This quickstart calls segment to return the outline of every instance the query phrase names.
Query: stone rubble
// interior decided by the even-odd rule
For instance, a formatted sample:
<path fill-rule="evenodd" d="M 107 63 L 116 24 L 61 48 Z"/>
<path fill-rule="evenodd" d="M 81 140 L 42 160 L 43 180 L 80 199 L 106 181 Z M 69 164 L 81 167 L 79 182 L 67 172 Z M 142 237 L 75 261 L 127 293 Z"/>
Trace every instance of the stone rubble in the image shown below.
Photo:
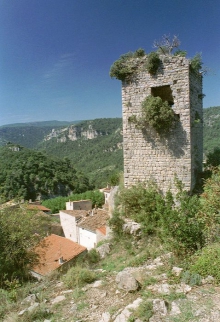
<path fill-rule="evenodd" d="M 165 254 L 139 267 L 129 267 L 118 273 L 112 273 L 106 276 L 104 280 L 99 280 L 84 287 L 83 295 L 83 299 L 79 302 L 73 299 L 73 295 L 74 289 L 65 289 L 63 283 L 56 283 L 53 289 L 55 291 L 48 300 L 39 295 L 31 294 L 24 299 L 20 304 L 24 307 L 16 314 L 20 317 L 24 316 L 27 311 L 31 312 L 41 305 L 42 302 L 48 312 L 52 312 L 56 317 L 56 304 L 62 303 L 58 307 L 64 307 L 63 316 L 59 321 L 71 321 L 86 322 L 128 322 L 133 313 L 145 299 L 141 295 L 141 289 L 143 285 L 144 278 L 154 278 L 156 282 L 146 287 L 152 294 L 147 300 L 152 306 L 153 314 L 148 322 L 172 322 L 174 317 L 181 317 L 189 307 L 192 315 L 197 318 L 197 322 L 215 322 L 220 321 L 220 288 L 215 287 L 216 292 L 213 291 L 214 287 L 210 282 L 214 279 L 207 276 L 207 283 L 200 286 L 194 287 L 181 282 L 176 284 L 168 284 L 166 273 L 158 274 L 154 274 L 154 270 L 150 269 L 151 265 L 155 265 L 159 268 L 166 263 L 173 254 Z M 168 303 L 164 298 L 171 295 L 178 298 Z M 87 301 L 87 308 L 81 311 L 79 309 L 80 305 Z M 174 276 L 181 271 L 174 266 L 172 270 Z M 14 319 L 5 319 L 4 322 L 12 322 Z M 136 319 L 135 322 L 144 322 L 140 319 Z M 48 318 L 44 322 L 52 321 Z"/>

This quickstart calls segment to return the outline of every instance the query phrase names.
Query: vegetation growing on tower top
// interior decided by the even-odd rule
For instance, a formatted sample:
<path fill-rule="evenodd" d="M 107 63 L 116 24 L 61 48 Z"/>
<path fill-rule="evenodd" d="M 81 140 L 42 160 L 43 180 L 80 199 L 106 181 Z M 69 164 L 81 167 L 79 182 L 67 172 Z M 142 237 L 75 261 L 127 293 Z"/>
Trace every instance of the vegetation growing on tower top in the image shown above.
<path fill-rule="evenodd" d="M 172 38 L 168 35 L 164 35 L 160 41 L 154 41 L 153 46 L 156 50 L 151 52 L 147 55 L 146 55 L 145 51 L 141 48 L 134 52 L 129 52 L 120 56 L 120 58 L 114 62 L 110 69 L 110 77 L 115 78 L 122 81 L 131 81 L 133 76 L 137 73 L 137 71 L 141 64 L 146 61 L 144 65 L 148 72 L 152 75 L 156 74 L 161 63 L 160 55 L 171 56 L 171 55 L 175 56 L 186 57 L 187 53 L 186 51 L 179 48 L 180 44 L 180 41 L 176 35 Z M 190 69 L 196 73 L 206 73 L 208 68 L 202 69 L 202 65 L 201 54 L 196 54 L 194 58 L 190 59 Z M 148 59 L 143 60 L 142 57 L 146 57 Z"/>
<path fill-rule="evenodd" d="M 114 62 L 110 69 L 110 76 L 111 78 L 115 78 L 121 80 L 121 81 L 130 80 L 132 76 L 136 71 L 138 67 L 138 62 L 135 58 L 139 58 L 145 56 L 145 51 L 141 48 L 133 52 L 129 52 L 120 56 L 120 58 Z"/>

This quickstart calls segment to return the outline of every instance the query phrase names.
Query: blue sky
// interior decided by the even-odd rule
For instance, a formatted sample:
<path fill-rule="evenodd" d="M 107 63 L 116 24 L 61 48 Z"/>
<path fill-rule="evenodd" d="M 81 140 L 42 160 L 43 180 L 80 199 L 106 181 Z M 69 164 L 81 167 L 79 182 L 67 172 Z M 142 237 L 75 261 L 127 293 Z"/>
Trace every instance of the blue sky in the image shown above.
<path fill-rule="evenodd" d="M 177 35 L 181 42 L 180 48 L 188 51 L 188 57 L 192 57 L 198 52 L 202 53 L 203 62 L 210 70 L 209 75 L 204 77 L 204 107 L 215 106 L 220 106 L 220 0 L 197 0 L 193 1 L 173 0 L 0 0 L 0 125 L 23 122 L 54 120 L 64 120 L 68 121 L 110 117 L 121 117 L 122 113 L 121 104 L 121 82 L 109 77 L 109 69 L 113 62 L 118 59 L 121 54 L 141 48 L 148 52 L 152 51 L 153 40 L 160 40 L 164 34 Z"/>

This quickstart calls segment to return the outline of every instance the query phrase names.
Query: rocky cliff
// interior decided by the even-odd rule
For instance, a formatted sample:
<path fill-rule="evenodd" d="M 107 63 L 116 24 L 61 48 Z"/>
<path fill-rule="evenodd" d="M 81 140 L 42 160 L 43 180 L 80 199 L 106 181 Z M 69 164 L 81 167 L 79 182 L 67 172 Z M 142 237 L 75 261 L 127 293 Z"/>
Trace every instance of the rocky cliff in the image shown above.
<path fill-rule="evenodd" d="M 65 142 L 69 139 L 71 141 L 75 141 L 79 139 L 93 139 L 99 136 L 106 135 L 110 134 L 109 133 L 105 131 L 99 131 L 93 128 L 92 124 L 89 124 L 88 127 L 85 127 L 74 125 L 69 126 L 62 129 L 52 129 L 51 133 L 45 136 L 44 141 L 47 141 L 56 138 L 57 142 Z"/>

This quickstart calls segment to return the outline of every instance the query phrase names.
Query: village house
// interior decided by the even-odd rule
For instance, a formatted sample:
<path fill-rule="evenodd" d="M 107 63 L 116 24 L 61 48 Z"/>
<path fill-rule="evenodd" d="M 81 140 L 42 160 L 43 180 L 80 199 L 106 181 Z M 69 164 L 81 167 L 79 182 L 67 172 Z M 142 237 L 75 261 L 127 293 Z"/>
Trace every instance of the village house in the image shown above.
<path fill-rule="evenodd" d="M 107 229 L 106 227 L 108 218 L 109 218 L 108 212 L 102 209 L 94 209 L 90 211 L 84 210 L 60 210 L 60 220 L 63 230 L 65 237 L 86 247 L 88 250 L 94 248 L 98 242 L 106 237 L 107 233 L 106 234 Z"/>
<path fill-rule="evenodd" d="M 60 213 L 60 222 L 63 229 L 64 235 L 67 238 L 75 242 L 78 242 L 79 238 L 78 237 L 78 231 L 77 224 L 82 218 L 87 216 L 88 215 L 88 211 L 86 210 L 60 210 L 59 215 Z"/>
<path fill-rule="evenodd" d="M 99 191 L 104 193 L 105 201 L 105 205 L 109 203 L 108 202 L 110 195 L 111 191 L 111 187 L 109 185 L 105 188 L 99 189 Z"/>
<path fill-rule="evenodd" d="M 89 250 L 95 247 L 99 241 L 105 239 L 107 235 L 106 230 L 107 232 L 107 222 L 109 218 L 109 217 L 108 213 L 104 210 L 100 209 L 94 209 L 90 216 L 82 218 L 77 225 L 78 227 L 78 236 L 79 240 L 78 241 L 80 245 L 84 246 Z"/>
<path fill-rule="evenodd" d="M 35 248 L 34 251 L 37 256 L 38 261 L 31 269 L 31 274 L 36 278 L 40 279 L 47 275 L 55 270 L 64 270 L 68 269 L 72 265 L 73 265 L 77 258 L 82 255 L 86 253 L 86 247 L 80 245 L 66 238 L 53 234 L 43 239 Z"/>

